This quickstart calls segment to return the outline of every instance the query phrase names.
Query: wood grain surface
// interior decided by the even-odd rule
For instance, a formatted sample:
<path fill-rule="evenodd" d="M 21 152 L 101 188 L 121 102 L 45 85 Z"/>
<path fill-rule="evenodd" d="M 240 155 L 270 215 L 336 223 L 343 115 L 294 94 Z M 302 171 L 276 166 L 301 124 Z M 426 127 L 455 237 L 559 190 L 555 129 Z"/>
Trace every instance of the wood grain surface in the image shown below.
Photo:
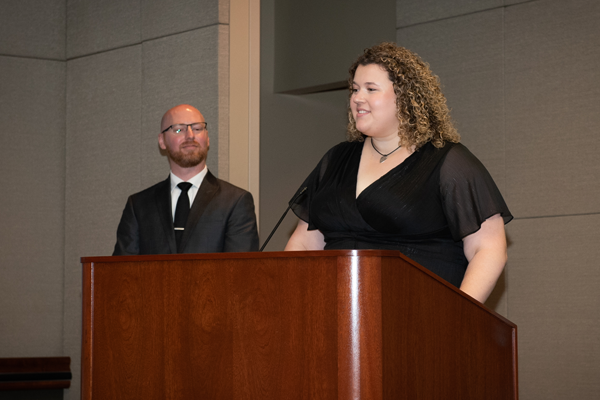
<path fill-rule="evenodd" d="M 82 399 L 327 399 L 516 399 L 516 326 L 396 252 L 395 251 L 342 251 L 211 254 L 83 258 L 84 273 L 82 377 Z"/>

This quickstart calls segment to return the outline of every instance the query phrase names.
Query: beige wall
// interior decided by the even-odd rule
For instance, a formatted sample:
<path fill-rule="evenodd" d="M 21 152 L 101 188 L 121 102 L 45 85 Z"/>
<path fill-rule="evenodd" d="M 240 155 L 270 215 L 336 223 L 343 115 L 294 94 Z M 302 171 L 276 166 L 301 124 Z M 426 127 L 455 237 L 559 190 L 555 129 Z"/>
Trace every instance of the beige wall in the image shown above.
<path fill-rule="evenodd" d="M 220 147 L 228 145 L 228 119 L 219 112 L 229 104 L 229 1 L 96 0 L 92 1 L 52 0 L 10 0 L 2 2 L 0 16 L 0 128 L 4 144 L 1 157 L 3 191 L 0 210 L 5 228 L 0 235 L 1 262 L 0 297 L 0 357 L 45 356 L 67 355 L 72 358 L 73 379 L 71 389 L 65 391 L 65 399 L 79 399 L 81 328 L 81 275 L 80 256 L 111 255 L 117 225 L 128 195 L 166 178 L 170 169 L 156 147 L 160 118 L 167 109 L 179 103 L 192 103 L 205 114 L 212 140 L 208 166 L 218 176 L 221 164 L 228 166 L 228 153 L 221 154 Z"/>
<path fill-rule="evenodd" d="M 340 82 L 347 80 L 347 71 L 350 64 L 365 48 L 385 39 L 391 41 L 395 39 L 394 21 L 395 5 L 393 0 L 377 0 L 368 4 L 362 1 L 309 1 L 310 7 L 299 7 L 303 4 L 293 0 L 261 0 L 261 126 L 260 211 L 260 235 L 262 244 L 285 210 L 289 201 L 306 177 L 329 148 L 345 139 L 347 116 L 348 93 L 347 89 L 321 92 L 316 91 L 330 86 L 340 88 Z M 298 220 L 290 210 L 288 215 L 264 251 L 278 251 L 283 249 Z M 375 29 L 369 21 L 377 21 Z M 290 92 L 305 94 L 291 96 Z M 329 23 L 320 23 L 325 17 Z"/>
<path fill-rule="evenodd" d="M 191 102 L 205 112 L 213 139 L 209 167 L 217 173 L 229 164 L 220 148 L 228 145 L 227 123 L 223 117 L 229 29 L 228 1 L 97 0 L 93 2 L 66 0 L 3 0 L 0 15 L 0 164 L 2 168 L 0 214 L 4 227 L 0 234 L 0 357 L 71 355 L 75 379 L 65 398 L 79 399 L 79 372 L 81 281 L 79 257 L 111 254 L 117 224 L 127 195 L 166 177 L 167 165 L 155 146 L 158 121 L 165 109 L 176 103 Z M 516 219 L 507 226 L 510 241 L 509 264 L 489 305 L 519 325 L 519 363 L 521 399 L 596 399 L 600 394 L 599 260 L 600 164 L 597 160 L 600 92 L 600 27 L 600 3 L 594 0 L 512 0 L 396 1 L 396 41 L 420 54 L 440 76 L 464 143 L 485 163 L 498 183 Z M 300 184 L 328 148 L 344 139 L 347 92 L 337 91 L 300 95 L 278 94 L 275 86 L 276 64 L 276 44 L 276 36 L 295 32 L 277 32 L 275 0 L 261 1 L 261 244 Z M 345 79 L 347 66 L 336 76 L 330 53 L 312 55 L 327 74 L 298 69 L 302 79 L 286 89 L 319 86 Z M 336 30 L 339 24 L 351 24 L 359 35 L 388 17 L 363 19 L 348 6 L 346 18 L 336 14 L 326 28 Z M 296 220 L 289 215 L 266 250 L 282 250 Z M 359 54 L 366 44 L 350 38 L 339 45 L 345 58 Z M 389 2 L 382 1 L 374 11 L 388 10 Z"/>
<path fill-rule="evenodd" d="M 66 79 L 65 42 L 66 0 L 5 0 L 0 3 L 0 137 L 2 141 L 0 148 L 0 222 L 0 357 L 60 356 L 65 354 L 63 346 L 63 322 L 65 180 Z M 62 393 L 41 390 L 35 393 L 35 399 L 62 399 Z M 2 400 L 34 398 L 16 391 L 0 392 Z"/>
<path fill-rule="evenodd" d="M 600 229 L 596 223 L 600 215 L 600 164 L 598 160 L 600 115 L 597 110 L 600 103 L 600 29 L 597 22 L 600 17 L 600 3 L 594 0 L 484 1 L 478 2 L 464 1 L 436 2 L 437 7 L 419 0 L 397 0 L 397 42 L 419 53 L 440 77 L 464 142 L 487 166 L 498 183 L 515 218 L 506 228 L 510 241 L 508 266 L 490 304 L 518 325 L 520 388 L 521 399 L 597 399 L 600 395 L 600 267 Z"/>
<path fill-rule="evenodd" d="M 514 0 L 448 1 L 396 0 L 396 41 L 421 55 L 440 77 L 453 115 L 464 142 L 486 165 L 498 184 L 515 218 L 506 228 L 510 243 L 508 265 L 487 305 L 518 324 L 520 391 L 521 399 L 597 399 L 600 395 L 600 290 L 600 251 L 598 247 L 600 240 L 600 165 L 598 161 L 600 114 L 597 110 L 600 103 L 600 26 L 600 3 L 594 0 L 552 0 L 522 1 Z M 340 91 L 295 96 L 277 93 L 277 66 L 294 59 L 281 60 L 272 36 L 279 37 L 280 17 L 273 9 L 273 1 L 263 1 L 262 27 L 261 158 L 261 237 L 263 241 L 284 210 L 287 202 L 326 149 L 344 138 L 346 92 Z M 315 65 L 317 78 L 304 84 L 325 86 L 340 79 L 318 71 L 335 64 L 327 51 L 308 57 Z M 266 250 L 282 250 L 297 219 L 289 215 Z M 331 19 L 330 29 L 343 29 L 346 19 Z M 358 16 L 347 23 L 360 28 L 364 20 Z M 289 37 L 303 38 L 300 28 L 293 32 L 283 32 Z M 346 65 L 338 76 L 345 79 Z M 344 50 L 351 45 L 345 42 L 339 44 Z"/>
<path fill-rule="evenodd" d="M 318 90 L 345 87 L 349 65 L 363 49 L 383 40 L 394 41 L 394 33 L 395 7 L 394 0 L 373 0 L 369 1 L 349 0 L 305 0 L 301 2 L 292 0 L 277 0 L 274 7 L 273 30 L 273 50 L 275 56 L 272 61 L 273 65 L 273 88 L 276 93 L 312 93 Z"/>
<path fill-rule="evenodd" d="M 10 0 L 2 2 L 0 16 L 0 135 L 2 142 L 0 149 L 0 222 L 0 357 L 31 356 L 57 356 L 63 354 L 62 332 L 63 302 L 65 152 L 65 93 L 66 71 L 64 37 L 65 12 L 64 1 L 48 1 L 35 8 L 35 1 Z"/>
<path fill-rule="evenodd" d="M 222 65 L 223 55 L 228 56 L 228 2 L 215 0 L 192 2 L 183 0 L 166 3 L 161 1 L 106 1 L 68 3 L 67 40 L 67 88 L 65 266 L 65 284 L 64 351 L 79 365 L 81 270 L 79 258 L 86 255 L 110 255 L 114 244 L 116 227 L 128 195 L 166 178 L 169 170 L 166 159 L 158 154 L 157 139 L 161 115 L 169 108 L 179 103 L 189 103 L 201 110 L 209 124 L 211 148 L 207 164 L 213 173 L 219 174 L 219 144 L 223 133 L 218 106 L 228 94 L 228 86 L 218 73 L 228 70 L 228 64 Z M 66 398 L 78 398 L 79 374 L 74 374 L 74 386 Z"/>

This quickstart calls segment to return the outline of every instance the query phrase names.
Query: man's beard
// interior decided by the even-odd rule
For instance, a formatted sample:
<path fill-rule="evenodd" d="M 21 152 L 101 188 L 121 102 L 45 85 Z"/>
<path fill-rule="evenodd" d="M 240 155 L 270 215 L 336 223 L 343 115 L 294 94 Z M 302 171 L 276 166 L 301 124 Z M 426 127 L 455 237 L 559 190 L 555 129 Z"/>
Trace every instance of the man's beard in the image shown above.
<path fill-rule="evenodd" d="M 206 160 L 207 155 L 208 151 L 208 145 L 205 149 L 199 146 L 192 152 L 175 151 L 168 146 L 165 146 L 170 159 L 174 161 L 177 165 L 183 168 L 189 168 L 194 167 L 198 165 L 202 162 Z"/>

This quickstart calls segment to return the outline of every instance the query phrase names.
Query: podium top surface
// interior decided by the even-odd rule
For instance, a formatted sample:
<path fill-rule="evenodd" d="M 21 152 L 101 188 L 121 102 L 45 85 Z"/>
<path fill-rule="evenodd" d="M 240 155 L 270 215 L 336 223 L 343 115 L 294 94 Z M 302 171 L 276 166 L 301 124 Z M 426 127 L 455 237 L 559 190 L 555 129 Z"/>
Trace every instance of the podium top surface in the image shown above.
<path fill-rule="evenodd" d="M 289 251 L 267 252 L 249 252 L 227 253 L 201 253 L 138 255 L 130 256 L 95 256 L 81 257 L 81 263 L 105 263 L 129 261 L 145 261 L 154 260 L 159 261 L 182 260 L 223 259 L 245 259 L 268 258 L 285 258 L 306 257 L 337 257 L 360 256 L 383 257 L 400 257 L 412 263 L 415 263 L 399 251 L 389 250 L 321 250 L 319 251 Z"/>

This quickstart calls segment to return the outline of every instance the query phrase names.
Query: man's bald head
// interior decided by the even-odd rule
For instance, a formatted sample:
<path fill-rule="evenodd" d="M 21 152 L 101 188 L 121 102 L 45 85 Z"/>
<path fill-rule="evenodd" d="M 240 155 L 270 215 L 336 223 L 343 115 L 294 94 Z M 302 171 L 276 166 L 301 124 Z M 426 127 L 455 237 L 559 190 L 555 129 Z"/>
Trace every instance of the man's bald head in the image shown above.
<path fill-rule="evenodd" d="M 197 122 L 205 122 L 203 115 L 194 107 L 190 105 L 186 104 L 182 104 L 174 107 L 168 110 L 163 116 L 161 120 L 161 132 L 168 128 L 174 124 L 189 124 Z"/>
<path fill-rule="evenodd" d="M 195 175 L 204 169 L 210 142 L 205 120 L 201 113 L 194 107 L 186 104 L 182 104 L 172 108 L 165 113 L 161 121 L 161 131 L 158 136 L 159 147 L 166 152 L 172 172 L 179 177 L 184 180 Z M 170 128 L 175 124 L 176 128 Z"/>

